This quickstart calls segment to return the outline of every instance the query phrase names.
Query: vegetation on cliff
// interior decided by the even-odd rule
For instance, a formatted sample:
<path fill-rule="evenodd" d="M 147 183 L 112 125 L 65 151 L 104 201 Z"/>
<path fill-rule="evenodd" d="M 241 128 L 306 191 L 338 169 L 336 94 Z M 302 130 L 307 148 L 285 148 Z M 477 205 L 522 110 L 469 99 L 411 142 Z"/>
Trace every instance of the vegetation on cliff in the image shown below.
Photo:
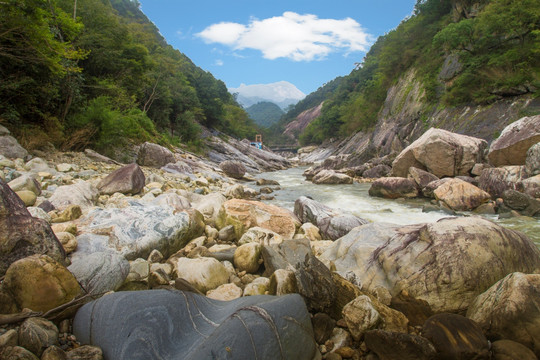
<path fill-rule="evenodd" d="M 7 0 L 0 3 L 0 123 L 7 125 L 27 148 L 39 147 L 50 141 L 59 148 L 79 150 L 91 144 L 103 151 L 108 151 L 112 145 L 149 140 L 160 143 L 198 143 L 201 125 L 214 128 L 239 137 L 251 137 L 256 131 L 255 125 L 227 90 L 225 84 L 197 66 L 187 57 L 167 44 L 157 29 L 139 9 L 137 0 Z"/>
<path fill-rule="evenodd" d="M 423 102 L 429 107 L 487 104 L 504 97 L 529 94 L 538 98 L 540 86 L 540 8 L 536 0 L 417 0 L 413 15 L 401 22 L 398 27 L 378 39 L 358 67 L 340 81 L 339 86 L 327 97 L 320 117 L 309 126 L 300 137 L 301 144 L 317 144 L 328 138 L 347 136 L 354 132 L 373 128 L 386 98 L 388 89 L 409 69 L 414 68 L 424 89 Z M 441 70 L 453 67 L 451 71 L 443 76 Z"/>
<path fill-rule="evenodd" d="M 254 120 L 256 124 L 262 127 L 267 128 L 278 122 L 284 113 L 284 112 L 277 104 L 270 102 L 263 101 L 256 104 L 249 106 L 246 110 L 250 117 Z"/>

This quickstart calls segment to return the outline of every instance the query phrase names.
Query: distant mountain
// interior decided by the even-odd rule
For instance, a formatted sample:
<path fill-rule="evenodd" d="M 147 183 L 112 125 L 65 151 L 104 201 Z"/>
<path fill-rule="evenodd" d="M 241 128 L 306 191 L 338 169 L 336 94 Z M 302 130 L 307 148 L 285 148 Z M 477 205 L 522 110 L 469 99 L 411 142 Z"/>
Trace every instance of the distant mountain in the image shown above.
<path fill-rule="evenodd" d="M 249 115 L 252 120 L 256 121 L 254 122 L 262 127 L 267 128 L 279 121 L 284 112 L 279 106 L 274 103 L 270 102 L 259 102 L 259 103 L 252 105 L 245 110 Z"/>
<path fill-rule="evenodd" d="M 292 84 L 286 81 L 277 82 L 268 84 L 260 84 L 248 85 L 242 84 L 237 88 L 229 88 L 230 93 L 237 94 L 236 100 L 243 106 L 247 108 L 260 102 L 271 102 L 276 104 L 283 109 L 286 109 L 289 105 L 293 105 L 307 96 Z"/>

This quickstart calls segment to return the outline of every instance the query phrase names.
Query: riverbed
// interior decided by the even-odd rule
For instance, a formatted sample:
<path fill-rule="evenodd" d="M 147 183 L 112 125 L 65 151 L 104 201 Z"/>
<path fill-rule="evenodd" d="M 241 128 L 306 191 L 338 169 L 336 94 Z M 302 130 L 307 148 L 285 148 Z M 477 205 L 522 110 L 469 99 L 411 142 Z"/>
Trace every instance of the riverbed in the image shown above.
<path fill-rule="evenodd" d="M 280 183 L 280 190 L 275 190 L 272 194 L 276 199 L 264 201 L 293 211 L 295 200 L 302 196 L 308 196 L 321 203 L 333 208 L 353 213 L 357 216 L 372 222 L 387 222 L 402 225 L 429 222 L 434 222 L 449 215 L 441 211 L 422 213 L 422 207 L 430 201 L 426 199 L 400 199 L 394 200 L 372 197 L 367 194 L 371 185 L 367 183 L 356 183 L 348 185 L 317 185 L 305 180 L 302 174 L 306 167 L 295 167 L 284 170 L 257 174 L 257 178 L 276 180 Z M 523 217 L 499 220 L 497 215 L 480 215 L 483 217 L 509 228 L 521 231 L 529 236 L 540 249 L 540 220 L 528 217 Z M 460 212 L 458 216 L 481 216 L 470 212 Z"/>

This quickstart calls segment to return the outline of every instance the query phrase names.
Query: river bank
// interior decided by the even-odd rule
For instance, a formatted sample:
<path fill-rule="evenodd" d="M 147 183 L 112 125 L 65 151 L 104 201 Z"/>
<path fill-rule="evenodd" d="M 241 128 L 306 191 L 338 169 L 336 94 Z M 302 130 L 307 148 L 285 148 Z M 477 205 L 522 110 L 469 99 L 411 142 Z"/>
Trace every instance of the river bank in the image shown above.
<path fill-rule="evenodd" d="M 307 196 L 330 207 L 352 213 L 371 222 L 389 222 L 405 225 L 426 222 L 434 222 L 450 215 L 442 211 L 423 212 L 424 206 L 430 203 L 428 199 L 423 198 L 395 200 L 369 196 L 368 191 L 372 182 L 355 182 L 349 185 L 337 184 L 328 185 L 320 184 L 315 184 L 305 179 L 302 175 L 309 166 L 296 166 L 288 169 L 262 173 L 255 176 L 257 178 L 262 178 L 274 180 L 280 183 L 280 187 L 275 187 L 273 200 L 263 200 L 263 202 L 285 208 L 294 211 L 294 201 L 301 196 Z M 533 240 L 540 249 L 540 220 L 530 217 L 499 218 L 498 214 L 476 214 L 471 211 L 458 212 L 459 216 L 480 216 L 510 229 L 521 231 Z M 253 186 L 258 189 L 265 186 Z"/>

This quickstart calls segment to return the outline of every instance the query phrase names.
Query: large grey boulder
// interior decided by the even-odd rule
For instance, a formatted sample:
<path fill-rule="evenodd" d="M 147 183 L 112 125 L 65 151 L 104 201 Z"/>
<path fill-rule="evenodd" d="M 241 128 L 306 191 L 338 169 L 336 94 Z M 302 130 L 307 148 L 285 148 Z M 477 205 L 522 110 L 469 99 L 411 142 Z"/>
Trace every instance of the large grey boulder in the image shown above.
<path fill-rule="evenodd" d="M 220 163 L 219 166 L 223 171 L 226 175 L 236 179 L 242 179 L 244 175 L 246 172 L 246 168 L 241 162 L 237 161 L 228 160 Z"/>
<path fill-rule="evenodd" d="M 99 192 L 97 188 L 90 183 L 85 181 L 79 181 L 71 185 L 59 186 L 55 191 L 49 200 L 54 207 L 59 210 L 63 210 L 67 208 L 71 205 L 79 205 L 83 209 L 87 209 L 94 206 L 99 196 Z"/>
<path fill-rule="evenodd" d="M 147 166 L 156 168 L 160 168 L 164 166 L 169 163 L 173 163 L 176 161 L 174 155 L 171 151 L 164 147 L 150 142 L 144 142 L 139 149 L 137 160 L 137 163 L 142 166 Z"/>
<path fill-rule="evenodd" d="M 319 258 L 327 265 L 334 266 L 338 273 L 348 279 L 352 279 L 368 291 L 375 291 L 380 287 L 387 289 L 393 297 L 397 296 L 402 290 L 406 290 L 411 297 L 426 301 L 435 312 L 457 312 L 465 310 L 475 297 L 486 290 L 497 281 L 512 272 L 519 271 L 530 273 L 540 271 L 540 251 L 534 243 L 522 233 L 504 228 L 487 220 L 477 217 L 445 218 L 433 223 L 402 226 L 383 224 L 369 224 L 355 229 L 342 238 L 335 241 Z"/>
<path fill-rule="evenodd" d="M 153 249 L 158 249 L 166 258 L 182 248 L 189 241 L 201 235 L 205 229 L 201 214 L 196 211 L 188 211 L 176 212 L 173 208 L 146 204 L 136 201 L 129 201 L 128 207 L 120 208 L 110 208 L 106 209 L 96 208 L 89 211 L 80 221 L 79 225 L 78 247 L 74 254 L 89 253 L 112 250 L 117 251 L 129 260 L 133 260 L 137 258 L 147 258 Z"/>
<path fill-rule="evenodd" d="M 32 217 L 22 200 L 16 195 L 4 181 L 0 180 L 0 276 L 4 275 L 10 264 L 20 259 L 36 254 L 46 254 L 57 261 L 63 263 L 65 258 L 65 253 L 62 246 L 56 237 L 48 223 L 44 220 Z"/>
<path fill-rule="evenodd" d="M 126 360 L 149 359 L 184 359 L 188 360 L 217 358 L 218 359 L 287 359 L 312 360 L 318 352 L 314 339 L 310 316 L 301 297 L 297 295 L 288 295 L 279 297 L 269 296 L 250 296 L 228 301 L 218 301 L 193 293 L 169 290 L 151 290 L 145 291 L 116 293 L 105 296 L 82 307 L 77 313 L 74 320 L 73 331 L 79 341 L 100 346 L 106 359 Z"/>
<path fill-rule="evenodd" d="M 502 131 L 500 136 L 492 142 L 489 149 L 488 158 L 490 162 L 495 166 L 514 165 L 525 165 L 525 162 L 529 148 L 540 141 L 540 115 L 522 118 L 510 124 Z"/>
<path fill-rule="evenodd" d="M 302 196 L 295 201 L 294 212 L 301 222 L 305 223 L 309 222 L 318 227 L 323 238 L 334 240 L 346 235 L 349 231 L 356 227 L 367 223 L 367 220 L 362 219 L 350 214 L 338 211 L 309 198 Z"/>
<path fill-rule="evenodd" d="M 11 159 L 20 158 L 24 158 L 28 155 L 28 151 L 22 147 L 14 137 L 10 136 L 8 131 L 8 134 L 0 135 L 0 154 L 6 157 Z"/>
<path fill-rule="evenodd" d="M 499 281 L 476 298 L 471 304 L 467 312 L 467 317 L 479 323 L 489 337 L 513 340 L 526 346 L 540 356 L 540 309 L 539 305 L 540 293 L 540 274 L 527 274 L 516 272 L 509 275 Z"/>
<path fill-rule="evenodd" d="M 129 262 L 122 256 L 113 252 L 98 252 L 86 255 L 81 255 L 72 257 L 72 262 L 68 269 L 76 278 L 82 287 L 87 293 L 96 295 L 105 293 L 111 291 L 115 291 L 122 285 L 129 273 L 130 267 Z"/>
<path fill-rule="evenodd" d="M 145 176 L 140 167 L 135 163 L 134 163 L 118 169 L 110 174 L 99 182 L 97 186 L 101 194 L 111 195 L 117 192 L 125 194 L 138 194 L 143 188 L 145 184 Z"/>
<path fill-rule="evenodd" d="M 476 163 L 482 162 L 484 150 L 487 146 L 487 142 L 482 139 L 454 133 L 441 129 L 431 128 L 419 138 L 401 152 L 392 163 L 392 176 L 397 177 L 406 177 L 410 167 L 415 167 L 424 169 L 438 177 L 448 176 L 469 175 L 470 171 Z"/>

